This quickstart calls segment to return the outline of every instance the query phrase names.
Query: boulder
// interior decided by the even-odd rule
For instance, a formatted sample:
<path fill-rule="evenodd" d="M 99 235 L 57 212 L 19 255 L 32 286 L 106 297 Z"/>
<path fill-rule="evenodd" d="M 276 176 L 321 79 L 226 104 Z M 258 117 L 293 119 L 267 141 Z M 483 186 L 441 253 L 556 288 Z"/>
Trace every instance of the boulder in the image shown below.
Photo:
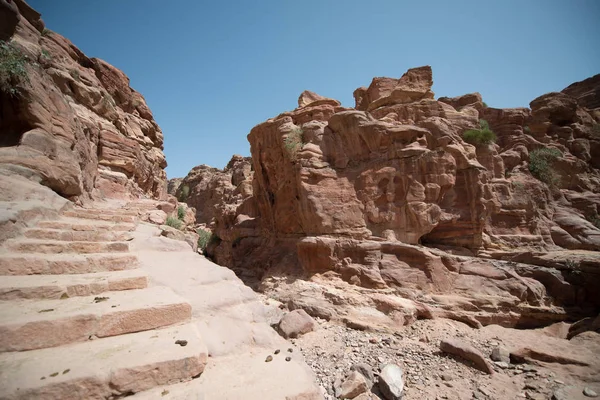
<path fill-rule="evenodd" d="M 284 315 L 279 323 L 279 330 L 285 338 L 295 338 L 309 332 L 313 331 L 316 327 L 316 321 L 302 309 L 298 309 L 290 312 Z"/>
<path fill-rule="evenodd" d="M 497 346 L 492 349 L 492 351 L 490 357 L 493 361 L 501 362 L 510 363 L 510 352 L 505 347 L 501 346 Z"/>
<path fill-rule="evenodd" d="M 492 366 L 479 351 L 467 343 L 456 339 L 448 339 L 440 341 L 440 351 L 457 356 L 465 360 L 471 361 L 477 369 L 478 369 L 489 374 L 493 374 L 494 370 Z"/>
<path fill-rule="evenodd" d="M 305 91 L 301 93 L 298 99 L 298 107 L 303 107 L 320 105 L 325 104 L 330 104 L 334 106 L 340 106 L 341 104 L 339 101 L 322 96 L 310 91 Z"/>

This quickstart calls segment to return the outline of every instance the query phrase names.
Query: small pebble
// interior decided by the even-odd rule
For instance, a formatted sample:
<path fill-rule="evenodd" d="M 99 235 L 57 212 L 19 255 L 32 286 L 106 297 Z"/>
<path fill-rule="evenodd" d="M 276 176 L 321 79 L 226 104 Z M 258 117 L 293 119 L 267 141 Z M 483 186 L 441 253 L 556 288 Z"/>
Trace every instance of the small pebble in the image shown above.
<path fill-rule="evenodd" d="M 293 348 L 288 348 L 288 350 L 287 351 L 291 353 L 293 352 Z"/>
<path fill-rule="evenodd" d="M 185 347 L 188 343 L 188 341 L 187 340 L 178 340 L 174 343 L 177 344 L 183 347 L 184 345 Z"/>
<path fill-rule="evenodd" d="M 270 355 L 266 358 L 265 362 L 271 362 L 273 359 L 274 358 Z"/>
<path fill-rule="evenodd" d="M 289 362 L 290 360 L 291 362 L 291 356 L 290 358 L 289 356 L 284 359 Z"/>
<path fill-rule="evenodd" d="M 588 387 L 585 387 L 583 390 L 583 392 L 584 396 L 588 397 L 592 397 L 593 398 L 598 397 L 598 395 L 595 391 Z"/>
<path fill-rule="evenodd" d="M 276 349 L 274 352 L 274 354 L 279 354 L 280 353 L 280 349 Z"/>

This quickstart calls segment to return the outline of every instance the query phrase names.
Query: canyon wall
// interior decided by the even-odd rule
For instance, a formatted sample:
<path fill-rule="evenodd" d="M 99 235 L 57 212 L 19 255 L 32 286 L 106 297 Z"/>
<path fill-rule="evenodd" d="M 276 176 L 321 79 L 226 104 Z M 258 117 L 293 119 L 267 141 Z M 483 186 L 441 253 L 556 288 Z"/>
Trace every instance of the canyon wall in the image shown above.
<path fill-rule="evenodd" d="M 166 197 L 166 162 L 163 152 L 163 135 L 142 95 L 130 87 L 128 78 L 123 72 L 102 60 L 88 57 L 63 36 L 46 28 L 38 13 L 21 0 L 1 0 L 0 5 L 0 36 L 3 60 L 11 58 L 10 71 L 3 70 L 0 94 L 0 167 L 38 181 L 71 200 L 85 200 L 103 198 L 133 198 L 141 196 L 159 198 Z"/>
<path fill-rule="evenodd" d="M 355 90 L 355 108 L 342 107 L 339 102 L 307 91 L 300 96 L 297 109 L 283 113 L 254 127 L 248 136 L 251 148 L 251 165 L 230 165 L 223 172 L 203 166 L 195 168 L 185 179 L 204 223 L 212 227 L 214 238 L 206 251 L 219 263 L 235 270 L 240 276 L 262 288 L 273 290 L 272 279 L 287 276 L 314 282 L 344 282 L 355 288 L 390 291 L 412 299 L 426 295 L 428 307 L 442 313 L 454 310 L 482 323 L 541 324 L 566 318 L 575 306 L 581 311 L 600 306 L 599 287 L 600 210 L 600 136 L 597 110 L 587 108 L 594 96 L 597 77 L 566 89 L 564 93 L 549 93 L 532 101 L 529 108 L 499 109 L 486 106 L 479 93 L 435 100 L 431 67 L 409 69 L 400 79 L 375 77 L 369 86 Z M 566 250 L 571 252 L 550 265 L 551 269 L 508 261 L 519 257 L 529 263 L 539 255 Z M 497 137 L 492 143 L 466 142 L 465 131 L 482 132 L 488 125 Z M 588 262 L 594 267 L 573 271 Z M 282 295 L 297 303 L 300 297 Z M 582 274 L 588 278 L 584 283 L 577 277 Z M 306 297 L 320 297 L 318 291 Z"/>

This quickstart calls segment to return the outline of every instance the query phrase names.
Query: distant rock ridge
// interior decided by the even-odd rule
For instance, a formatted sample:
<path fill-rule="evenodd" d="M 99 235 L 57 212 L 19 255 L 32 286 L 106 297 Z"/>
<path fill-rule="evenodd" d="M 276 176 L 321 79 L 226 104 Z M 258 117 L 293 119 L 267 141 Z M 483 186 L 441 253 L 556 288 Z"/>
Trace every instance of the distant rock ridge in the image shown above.
<path fill-rule="evenodd" d="M 142 95 L 129 86 L 129 79 L 122 71 L 99 59 L 87 57 L 66 38 L 47 29 L 39 14 L 22 0 L 0 2 L 0 38 L 17 55 L 19 64 L 26 72 L 26 77 L 19 79 L 15 76 L 11 77 L 0 94 L 1 111 L 0 126 L 3 136 L 0 140 L 0 166 L 39 181 L 63 196 L 76 200 L 107 198 L 132 198 L 140 196 L 162 198 L 166 197 L 166 161 L 163 152 L 163 135 Z"/>
<path fill-rule="evenodd" d="M 529 108 L 500 109 L 487 107 L 479 93 L 435 100 L 431 67 L 412 68 L 400 78 L 374 78 L 369 86 L 355 90 L 356 108 L 350 108 L 311 92 L 301 93 L 299 107 L 255 126 L 248 135 L 252 157 L 222 171 L 197 166 L 186 178 L 190 193 L 189 204 L 196 208 L 200 219 L 211 226 L 215 238 L 206 250 L 216 261 L 235 270 L 243 279 L 294 308 L 302 308 L 321 318 L 339 318 L 351 326 L 368 326 L 388 329 L 422 318 L 441 316 L 458 319 L 476 327 L 492 323 L 508 326 L 540 326 L 586 314 L 591 309 L 600 309 L 599 283 L 593 270 L 600 267 L 600 164 L 600 137 L 598 131 L 600 116 L 579 104 L 577 99 L 565 93 L 550 93 L 533 100 Z M 464 132 L 491 129 L 496 135 L 495 143 L 469 144 L 463 137 Z M 284 275 L 299 278 L 285 285 L 278 280 Z M 383 300 L 392 289 L 403 296 Z M 585 280 L 564 271 L 575 267 Z M 358 301 L 371 311 L 360 312 L 354 305 Z M 591 93 L 594 89 L 586 86 L 580 93 Z M 511 260 L 527 263 L 515 267 Z"/>

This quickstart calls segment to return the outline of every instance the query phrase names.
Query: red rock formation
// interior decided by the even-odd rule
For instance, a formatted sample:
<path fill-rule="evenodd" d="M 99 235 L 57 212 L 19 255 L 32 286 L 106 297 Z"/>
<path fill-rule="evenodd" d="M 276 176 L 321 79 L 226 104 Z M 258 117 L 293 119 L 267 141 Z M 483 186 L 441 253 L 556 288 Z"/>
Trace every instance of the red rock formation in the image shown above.
<path fill-rule="evenodd" d="M 0 129 L 3 133 L 0 143 L 0 164 L 9 165 L 18 173 L 35 176 L 45 185 L 66 197 L 83 200 L 91 198 L 114 197 L 124 198 L 141 195 L 163 197 L 166 193 L 166 162 L 163 152 L 163 136 L 142 96 L 129 86 L 129 80 L 123 72 L 101 60 L 87 57 L 68 40 L 60 35 L 45 29 L 41 16 L 21 0 L 11 2 L 0 2 L 0 39 L 10 41 L 9 46 L 20 56 L 27 75 L 18 82 L 13 78 L 9 84 L 12 93 L 5 90 L 0 93 Z"/>
<path fill-rule="evenodd" d="M 573 83 L 561 92 L 564 93 L 577 99 L 579 105 L 591 110 L 600 108 L 600 74 L 598 74 L 579 82 Z"/>
<path fill-rule="evenodd" d="M 242 276 L 262 280 L 261 288 L 282 299 L 292 308 L 302 308 L 325 318 L 339 318 L 352 325 L 390 327 L 422 317 L 443 316 L 459 319 L 473 325 L 496 323 L 513 326 L 537 326 L 583 314 L 588 307 L 599 307 L 597 284 L 585 285 L 571 274 L 524 264 L 516 268 L 510 262 L 458 257 L 475 255 L 506 259 L 525 253 L 566 249 L 600 250 L 598 221 L 600 177 L 595 160 L 597 117 L 577 105 L 577 100 L 563 93 L 551 93 L 532 101 L 531 108 L 499 109 L 485 107 L 479 94 L 433 100 L 431 68 L 423 67 L 410 70 L 401 79 L 375 78 L 369 87 L 355 90 L 356 109 L 342 108 L 338 102 L 306 91 L 299 97 L 299 107 L 253 127 L 248 137 L 251 146 L 253 173 L 243 173 L 237 183 L 229 184 L 230 174 L 200 167 L 188 177 L 199 176 L 208 183 L 194 185 L 197 211 L 209 204 L 205 222 L 212 222 L 217 239 L 207 249 L 217 262 L 232 268 Z M 549 161 L 553 182 L 542 182 L 531 175 L 528 165 L 538 148 L 558 148 L 563 155 Z M 479 128 L 479 119 L 486 119 L 497 137 L 495 144 L 472 146 L 461 139 L 465 130 Z M 376 294 L 392 289 L 420 303 L 380 308 Z M 363 301 L 379 311 L 363 314 L 344 306 L 354 303 L 351 286 L 360 287 Z M 282 285 L 269 278 L 289 274 L 312 281 L 305 284 Z M 584 253 L 580 266 L 596 257 L 598 253 Z M 349 294 L 327 294 L 332 284 Z M 225 200 L 206 199 L 214 192 Z M 582 271 L 594 283 L 598 276 Z"/>

